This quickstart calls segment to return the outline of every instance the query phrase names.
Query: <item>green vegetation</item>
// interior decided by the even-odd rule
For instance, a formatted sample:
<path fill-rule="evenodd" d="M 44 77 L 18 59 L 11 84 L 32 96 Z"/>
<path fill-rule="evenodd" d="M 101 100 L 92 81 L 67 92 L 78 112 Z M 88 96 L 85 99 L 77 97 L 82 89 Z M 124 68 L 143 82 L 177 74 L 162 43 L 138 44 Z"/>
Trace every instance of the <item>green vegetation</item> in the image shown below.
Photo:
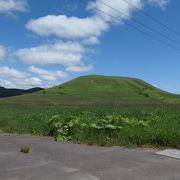
<path fill-rule="evenodd" d="M 85 76 L 73 80 L 59 86 L 31 94 L 8 98 L 1 99 L 0 104 L 0 128 L 4 131 L 20 133 L 25 133 L 37 135 L 49 135 L 54 136 L 57 140 L 61 140 L 65 141 L 70 140 L 77 143 L 97 144 L 102 145 L 149 146 L 166 146 L 179 148 L 180 146 L 180 96 L 176 95 L 160 90 L 141 80 L 132 78 L 118 77 L 94 76 Z"/>
<path fill-rule="evenodd" d="M 97 117 L 97 115 L 86 112 L 73 116 L 61 117 L 63 116 L 55 116 L 49 121 L 50 129 L 50 135 L 55 136 L 57 140 L 71 140 L 78 143 L 98 144 L 103 145 L 123 145 L 128 146 L 137 145 L 141 146 L 144 145 L 151 146 L 149 145 L 158 146 L 169 146 L 173 147 L 180 148 L 180 131 L 179 133 L 180 124 L 179 117 L 180 119 L 180 114 L 172 116 L 173 114 L 168 115 L 169 112 L 164 112 L 160 109 L 152 113 L 140 113 L 136 115 L 135 114 L 119 115 L 117 114 L 101 116 Z"/>
<path fill-rule="evenodd" d="M 0 86 L 0 98 L 5 97 L 17 96 L 20 95 L 30 93 L 37 92 L 43 90 L 42 88 L 34 88 L 26 90 L 20 89 L 7 89 L 3 87 Z"/>
<path fill-rule="evenodd" d="M 20 152 L 24 153 L 25 154 L 31 153 L 30 152 L 30 147 L 28 145 L 24 145 L 20 148 Z"/>
<path fill-rule="evenodd" d="M 123 100 L 127 101 L 128 100 L 132 101 L 135 100 L 143 100 L 147 101 L 147 97 L 149 97 L 151 101 L 152 100 L 172 99 L 177 97 L 176 95 L 168 93 L 157 88 L 139 79 L 134 78 L 120 77 L 98 76 L 93 75 L 89 76 L 86 76 L 80 77 L 63 84 L 63 85 L 58 86 L 51 88 L 46 91 L 47 94 L 59 94 L 63 96 L 69 96 L 87 98 L 105 98 L 109 100 L 112 100 L 117 99 L 122 101 Z M 40 94 L 42 93 L 41 91 Z"/>

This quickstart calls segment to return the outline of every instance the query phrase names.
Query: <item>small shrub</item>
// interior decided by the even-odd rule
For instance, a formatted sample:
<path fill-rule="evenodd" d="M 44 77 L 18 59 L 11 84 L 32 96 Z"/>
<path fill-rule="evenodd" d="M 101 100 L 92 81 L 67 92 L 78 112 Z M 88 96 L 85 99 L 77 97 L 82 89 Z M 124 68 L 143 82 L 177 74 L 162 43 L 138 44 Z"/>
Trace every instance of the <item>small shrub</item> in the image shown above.
<path fill-rule="evenodd" d="M 146 93 L 145 92 L 144 97 L 148 98 L 149 96 L 150 95 Z"/>
<path fill-rule="evenodd" d="M 20 152 L 24 153 L 25 154 L 31 153 L 30 152 L 30 146 L 26 145 L 24 145 L 20 148 Z"/>
<path fill-rule="evenodd" d="M 146 89 L 147 90 L 149 89 L 147 87 L 143 87 L 138 93 L 138 95 L 142 95 L 147 98 L 150 96 L 148 95 L 150 94 L 146 93 Z"/>

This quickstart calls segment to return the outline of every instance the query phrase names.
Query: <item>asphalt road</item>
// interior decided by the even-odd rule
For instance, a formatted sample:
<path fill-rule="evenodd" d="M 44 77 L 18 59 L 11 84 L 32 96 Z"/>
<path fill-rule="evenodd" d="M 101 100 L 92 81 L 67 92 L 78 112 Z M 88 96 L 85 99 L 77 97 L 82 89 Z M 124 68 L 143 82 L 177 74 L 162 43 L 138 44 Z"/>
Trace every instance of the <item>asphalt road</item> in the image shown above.
<path fill-rule="evenodd" d="M 35 137 L 0 134 L 0 180 L 180 180 L 180 161 L 161 156 L 154 154 L 158 150 L 144 149 L 130 149 L 118 147 L 107 148 L 101 147 L 81 145 L 77 145 L 69 143 L 61 143 L 55 142 L 52 138 L 44 137 Z M 31 145 L 31 154 L 23 154 L 19 152 L 20 146 L 26 144 Z"/>

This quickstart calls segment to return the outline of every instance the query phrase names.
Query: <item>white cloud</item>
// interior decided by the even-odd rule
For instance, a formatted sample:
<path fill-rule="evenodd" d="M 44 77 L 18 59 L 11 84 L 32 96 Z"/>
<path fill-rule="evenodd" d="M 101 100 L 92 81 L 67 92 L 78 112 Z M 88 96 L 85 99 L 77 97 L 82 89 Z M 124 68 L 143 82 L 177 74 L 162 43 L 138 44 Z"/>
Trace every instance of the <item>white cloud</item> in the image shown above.
<path fill-rule="evenodd" d="M 41 78 L 48 81 L 55 81 L 59 79 L 59 78 L 63 78 L 67 77 L 67 73 L 66 73 L 62 71 L 50 71 L 35 67 L 36 66 L 31 66 L 28 70 L 32 73 L 38 74 L 40 77 Z"/>
<path fill-rule="evenodd" d="M 82 43 L 82 44 L 87 45 L 92 45 L 99 44 L 100 43 L 98 38 L 95 36 L 90 36 L 92 37 L 88 37 L 88 38 L 83 40 Z"/>
<path fill-rule="evenodd" d="M 109 24 L 110 22 L 114 22 L 114 19 L 109 16 L 106 15 L 101 12 L 97 11 L 97 8 L 102 11 L 104 11 L 118 18 L 121 22 L 125 19 L 127 19 L 127 17 L 121 15 L 121 14 L 106 6 L 101 3 L 100 0 L 97 0 L 92 2 L 88 3 L 87 8 L 89 10 L 93 10 L 94 14 L 93 16 L 85 17 L 86 18 L 73 17 L 69 17 L 65 15 L 50 15 L 36 19 L 31 20 L 26 24 L 26 28 L 39 35 L 44 36 L 54 35 L 63 38 L 71 39 L 74 38 L 86 38 L 84 39 L 91 38 L 96 44 L 97 42 L 97 38 L 101 36 L 101 34 L 109 29 Z M 130 17 L 132 11 L 135 9 L 123 0 L 104 0 L 102 1 L 117 9 L 120 11 L 124 12 L 126 15 Z M 142 4 L 141 0 L 128 0 L 132 3 L 140 8 L 141 8 Z"/>
<path fill-rule="evenodd" d="M 2 46 L 0 44 L 0 61 L 3 60 L 6 54 L 6 49 Z"/>
<path fill-rule="evenodd" d="M 93 2 L 90 2 L 88 6 L 87 7 L 88 10 L 93 10 L 97 16 L 102 18 L 104 21 L 113 22 L 114 20 L 114 18 L 108 15 L 106 15 L 109 14 L 117 18 L 121 21 L 124 21 L 122 20 L 127 19 L 127 17 L 120 13 L 116 11 L 109 7 L 107 6 L 110 6 L 118 10 L 119 11 L 123 12 L 125 14 L 130 18 L 132 11 L 136 10 L 125 1 L 123 0 L 110 0 L 112 1 L 106 0 L 97 0 Z M 140 8 L 142 7 L 142 0 L 127 0 L 131 3 L 136 6 Z M 102 12 L 106 12 L 107 14 L 106 14 L 104 13 Z"/>
<path fill-rule="evenodd" d="M 171 0 L 148 0 L 148 1 L 151 5 L 161 7 L 163 10 L 165 8 L 170 1 Z"/>
<path fill-rule="evenodd" d="M 14 79 L 8 80 L 0 79 L 0 86 L 7 88 L 12 88 L 25 89 L 29 89 L 35 87 L 44 87 L 43 85 L 43 81 L 40 79 L 36 77 L 28 77 L 30 78 L 26 78 L 22 80 L 23 79 Z"/>
<path fill-rule="evenodd" d="M 0 80 L 0 85 L 1 87 L 10 88 L 15 88 L 17 86 L 10 81 L 1 79 Z"/>
<path fill-rule="evenodd" d="M 43 87 L 43 82 L 40 78 L 34 77 L 28 77 L 30 78 L 26 78 L 20 81 L 18 80 L 20 79 L 14 79 L 14 83 L 16 86 L 16 87 L 20 88 L 18 87 L 25 89 L 27 89 L 35 87 Z"/>
<path fill-rule="evenodd" d="M 0 13 L 11 13 L 17 11 L 23 12 L 27 10 L 27 1 L 25 0 L 0 0 Z"/>
<path fill-rule="evenodd" d="M 35 19 L 30 20 L 26 25 L 27 29 L 39 35 L 44 36 L 54 35 L 61 38 L 73 39 L 76 38 L 85 38 L 83 39 L 92 38 L 96 39 L 94 44 L 97 43 L 98 38 L 102 35 L 102 33 L 106 31 L 110 28 L 110 24 L 115 22 L 119 24 L 122 23 L 123 25 L 123 21 L 131 18 L 132 12 L 137 9 L 130 5 L 131 4 L 139 8 L 142 8 L 144 3 L 148 2 L 153 5 L 164 7 L 170 1 L 168 0 L 128 0 L 129 3 L 123 0 L 98 0 L 94 1 L 87 2 L 87 10 L 90 10 L 94 12 L 94 15 L 87 17 L 83 18 L 75 17 L 76 16 L 69 17 L 65 15 L 49 15 Z M 107 6 L 108 5 L 112 7 L 125 14 L 125 15 L 122 14 Z M 114 17 L 118 18 L 118 20 L 113 18 Z M 106 14 L 112 15 L 112 17 Z"/>
<path fill-rule="evenodd" d="M 89 71 L 86 69 L 84 69 L 78 65 L 80 65 L 85 54 L 85 50 L 84 46 L 99 44 L 99 39 L 102 34 L 110 28 L 110 23 L 115 21 L 113 19 L 108 17 L 103 14 L 98 12 L 95 8 L 105 11 L 117 17 L 122 22 L 125 18 L 115 11 L 100 3 L 100 0 L 97 0 L 87 4 L 87 9 L 93 11 L 94 15 L 87 17 L 83 18 L 75 17 L 69 17 L 65 15 L 50 15 L 31 20 L 26 24 L 26 28 L 39 35 L 44 36 L 48 36 L 52 35 L 56 36 L 60 38 L 65 38 L 74 42 L 61 42 L 53 44 L 46 44 L 36 47 L 31 48 L 27 48 L 19 50 L 17 54 L 20 59 L 25 63 L 34 65 L 57 64 L 61 64 L 69 67 L 68 70 L 75 71 Z M 102 0 L 106 3 L 122 11 L 130 17 L 130 13 L 135 9 L 123 0 Z M 133 4 L 141 8 L 142 5 L 141 0 L 130 0 Z"/>
<path fill-rule="evenodd" d="M 0 86 L 2 86 L 8 88 L 21 88 L 28 89 L 33 87 L 42 86 L 43 86 L 43 83 L 41 79 L 36 77 L 29 77 L 29 75 L 27 73 L 19 71 L 15 69 L 7 67 L 8 66 L 2 66 L 4 67 L 0 67 L 0 74 L 1 78 L 5 78 L 4 79 L 0 79 Z"/>
<path fill-rule="evenodd" d="M 87 72 L 92 70 L 93 68 L 93 66 L 92 65 L 89 65 L 85 66 L 70 66 L 66 68 L 66 71 L 69 72 Z"/>
<path fill-rule="evenodd" d="M 27 23 L 26 28 L 38 34 L 39 35 L 46 36 L 51 35 L 55 35 L 62 38 L 83 38 L 91 36 L 100 36 L 102 32 L 107 31 L 108 27 L 107 23 L 103 21 L 103 20 L 96 16 L 89 17 L 85 18 L 72 17 L 68 17 L 65 15 L 58 15 L 60 16 L 53 15 L 50 15 L 43 17 L 33 20 L 31 20 Z"/>
<path fill-rule="evenodd" d="M 3 77 L 16 78 L 20 79 L 21 77 L 22 79 L 26 77 L 26 74 L 16 70 L 17 69 L 10 68 L 6 66 L 2 66 L 4 67 L 0 67 L 0 76 Z"/>
<path fill-rule="evenodd" d="M 85 48 L 80 44 L 75 42 L 64 42 L 60 41 L 53 44 L 45 44 L 37 47 L 29 48 L 22 49 L 18 50 L 17 55 L 24 63 L 35 65 L 58 64 L 61 64 L 66 66 L 80 63 L 82 59 L 85 52 Z"/>

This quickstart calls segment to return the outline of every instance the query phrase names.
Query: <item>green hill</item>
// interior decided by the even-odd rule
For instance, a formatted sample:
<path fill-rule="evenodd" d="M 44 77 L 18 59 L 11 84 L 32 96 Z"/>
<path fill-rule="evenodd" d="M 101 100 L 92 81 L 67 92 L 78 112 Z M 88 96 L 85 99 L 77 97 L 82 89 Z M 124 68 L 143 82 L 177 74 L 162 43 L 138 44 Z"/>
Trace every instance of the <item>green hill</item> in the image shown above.
<path fill-rule="evenodd" d="M 8 99 L 8 101 L 21 103 L 22 104 L 37 104 L 45 106 L 48 105 L 75 106 L 79 105 L 84 106 L 97 106 L 95 105 L 102 106 L 109 106 L 114 105 L 117 107 L 121 104 L 146 104 L 150 107 L 150 104 L 169 103 L 179 103 L 180 97 L 179 95 L 172 94 L 159 89 L 149 84 L 142 80 L 134 78 L 124 77 L 103 76 L 95 75 L 91 75 L 87 76 L 83 76 L 79 77 L 60 85 L 33 93 L 26 94 Z M 6 99 L 4 101 L 8 102 Z"/>
<path fill-rule="evenodd" d="M 157 88 L 149 84 L 142 80 L 134 78 L 122 77 L 99 76 L 95 75 L 90 75 L 88 76 L 84 76 L 77 78 L 58 86 L 50 88 L 45 91 L 39 93 L 53 94 L 57 94 L 63 96 L 89 97 L 94 98 L 109 98 L 130 99 L 155 99 L 174 98 L 179 96 L 164 91 Z"/>
<path fill-rule="evenodd" d="M 180 104 L 180 96 L 163 91 L 139 79 L 124 77 L 116 77 L 91 75 L 77 78 L 60 85 L 37 92 L 6 98 L 2 98 L 0 102 L 0 130 L 25 134 L 52 135 L 62 140 L 63 138 L 80 143 L 107 145 L 147 145 L 171 147 L 175 148 L 180 147 L 180 135 L 179 131 L 180 127 L 180 114 L 179 110 Z"/>

